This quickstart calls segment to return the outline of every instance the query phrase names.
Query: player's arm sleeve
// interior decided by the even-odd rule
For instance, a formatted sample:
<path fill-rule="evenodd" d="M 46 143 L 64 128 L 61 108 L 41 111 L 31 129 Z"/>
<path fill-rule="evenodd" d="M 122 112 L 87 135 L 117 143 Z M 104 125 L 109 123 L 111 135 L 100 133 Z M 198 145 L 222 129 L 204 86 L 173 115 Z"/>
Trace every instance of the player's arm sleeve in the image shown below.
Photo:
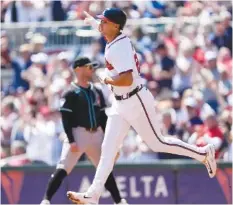
<path fill-rule="evenodd" d="M 117 42 L 115 46 L 116 46 L 115 50 L 114 48 L 110 55 L 110 60 L 111 64 L 118 73 L 119 74 L 120 74 L 128 72 L 132 72 L 135 65 L 135 63 L 132 46 L 130 42 L 126 40 L 122 40 L 121 42 Z"/>
<path fill-rule="evenodd" d="M 61 115 L 62 119 L 62 123 L 64 128 L 64 130 L 67 136 L 69 143 L 73 143 L 74 142 L 74 138 L 72 130 L 73 126 L 72 122 L 73 122 L 74 119 L 72 99 L 72 94 L 69 93 L 65 95 L 64 98 L 61 99 L 62 102 L 60 103 L 62 104 L 60 108 Z"/>

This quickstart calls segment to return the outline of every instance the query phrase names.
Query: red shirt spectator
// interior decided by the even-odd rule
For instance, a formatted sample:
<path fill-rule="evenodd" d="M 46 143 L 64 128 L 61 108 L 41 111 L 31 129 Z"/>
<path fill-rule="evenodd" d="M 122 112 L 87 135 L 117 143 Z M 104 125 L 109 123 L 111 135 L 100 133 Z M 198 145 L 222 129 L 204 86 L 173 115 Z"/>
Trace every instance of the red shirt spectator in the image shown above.
<path fill-rule="evenodd" d="M 215 157 L 218 158 L 219 156 L 219 151 L 221 146 L 223 142 L 223 137 L 224 139 L 223 133 L 220 128 L 217 121 L 216 116 L 213 114 L 209 114 L 208 117 L 207 115 L 204 123 L 206 124 L 203 126 L 199 126 L 195 128 L 196 130 L 196 131 L 190 138 L 188 142 L 191 144 L 194 144 L 201 147 L 205 146 L 208 144 L 213 144 L 215 147 L 216 153 Z"/>
<path fill-rule="evenodd" d="M 194 59 L 199 63 L 203 65 L 204 65 L 205 61 L 205 55 L 203 54 L 205 54 L 203 50 L 201 48 L 197 48 L 194 53 L 193 56 Z"/>

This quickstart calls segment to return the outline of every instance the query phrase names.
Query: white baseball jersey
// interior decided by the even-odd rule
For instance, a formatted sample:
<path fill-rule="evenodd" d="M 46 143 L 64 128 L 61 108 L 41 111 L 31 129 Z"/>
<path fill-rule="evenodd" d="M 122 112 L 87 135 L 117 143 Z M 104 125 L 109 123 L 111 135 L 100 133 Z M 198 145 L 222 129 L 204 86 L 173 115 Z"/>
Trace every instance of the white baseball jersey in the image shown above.
<path fill-rule="evenodd" d="M 140 67 L 136 52 L 135 51 L 133 46 L 130 40 L 126 35 L 122 34 L 106 45 L 105 52 L 106 69 L 107 75 L 111 77 L 119 75 L 126 72 L 132 72 L 133 76 L 133 82 L 131 86 L 112 86 L 112 88 L 113 92 L 117 95 L 122 95 L 127 93 L 131 91 L 139 85 L 144 83 L 143 79 L 140 77 L 139 72 Z"/>

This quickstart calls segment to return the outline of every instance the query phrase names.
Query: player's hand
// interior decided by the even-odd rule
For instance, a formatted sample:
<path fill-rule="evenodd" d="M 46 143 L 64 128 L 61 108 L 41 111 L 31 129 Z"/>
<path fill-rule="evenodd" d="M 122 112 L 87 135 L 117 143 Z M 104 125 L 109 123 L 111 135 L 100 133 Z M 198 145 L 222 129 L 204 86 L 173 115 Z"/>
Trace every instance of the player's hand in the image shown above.
<path fill-rule="evenodd" d="M 95 18 L 88 13 L 89 12 L 84 11 L 83 12 L 85 16 L 84 23 L 88 25 L 92 25 L 89 23 Z"/>
<path fill-rule="evenodd" d="M 105 81 L 106 78 L 108 77 L 104 71 L 97 70 L 96 73 L 97 78 L 98 78 L 101 83 L 106 84 Z"/>
<path fill-rule="evenodd" d="M 74 152 L 72 153 L 77 152 L 79 151 L 78 148 L 77 144 L 74 142 L 72 143 L 70 143 L 70 148 L 71 152 Z"/>
<path fill-rule="evenodd" d="M 88 18 L 94 18 L 94 17 L 90 15 L 87 11 L 83 11 L 83 12 L 87 19 Z"/>
<path fill-rule="evenodd" d="M 86 16 L 84 20 L 84 24 L 88 25 L 93 27 L 93 28 L 98 30 L 99 28 L 99 24 L 97 20 L 96 22 L 96 19 L 87 12 L 85 11 L 83 12 L 85 16 Z"/>
<path fill-rule="evenodd" d="M 110 77 L 106 77 L 104 80 L 104 83 L 107 84 L 111 84 L 112 80 Z"/>

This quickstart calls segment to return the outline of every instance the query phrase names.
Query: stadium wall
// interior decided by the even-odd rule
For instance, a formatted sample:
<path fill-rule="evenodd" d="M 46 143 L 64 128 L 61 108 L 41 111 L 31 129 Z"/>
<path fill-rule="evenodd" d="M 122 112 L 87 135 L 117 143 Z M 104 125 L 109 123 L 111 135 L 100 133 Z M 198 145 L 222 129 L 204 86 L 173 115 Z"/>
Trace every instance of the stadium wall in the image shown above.
<path fill-rule="evenodd" d="M 175 161 L 165 161 L 152 164 L 117 164 L 114 171 L 120 191 L 123 197 L 127 199 L 130 204 L 232 204 L 232 163 L 219 163 L 216 178 L 210 179 L 204 166 L 189 160 Z M 41 200 L 48 180 L 55 167 L 42 166 L 40 165 L 31 165 L 23 167 L 3 167 L 1 174 L 1 204 L 38 204 Z M 92 181 L 95 171 L 91 164 L 79 164 L 65 180 L 51 203 L 58 204 L 68 204 L 69 202 L 66 196 L 67 190 L 85 191 Z M 103 194 L 100 202 L 104 204 L 112 203 L 112 199 L 106 190 Z"/>

